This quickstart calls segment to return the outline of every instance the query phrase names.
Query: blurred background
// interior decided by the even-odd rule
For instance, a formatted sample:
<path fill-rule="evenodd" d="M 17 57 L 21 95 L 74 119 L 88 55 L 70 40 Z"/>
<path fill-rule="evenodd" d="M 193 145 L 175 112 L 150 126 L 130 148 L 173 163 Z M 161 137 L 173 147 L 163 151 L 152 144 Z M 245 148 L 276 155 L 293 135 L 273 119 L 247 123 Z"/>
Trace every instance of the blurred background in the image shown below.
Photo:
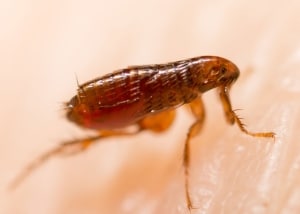
<path fill-rule="evenodd" d="M 46 214 L 81 213 L 95 214 L 128 213 L 148 214 L 157 213 L 186 213 L 182 165 L 182 151 L 186 133 L 193 119 L 184 108 L 179 110 L 176 122 L 168 132 L 159 135 L 146 132 L 133 137 L 109 139 L 91 147 L 85 152 L 72 157 L 56 158 L 48 162 L 30 176 L 13 192 L 7 190 L 9 183 L 29 162 L 42 153 L 64 141 L 93 134 L 89 131 L 80 129 L 66 120 L 62 105 L 76 93 L 76 76 L 81 83 L 117 69 L 132 65 L 163 63 L 203 55 L 218 55 L 232 60 L 241 69 L 241 76 L 232 88 L 231 98 L 234 109 L 244 109 L 238 112 L 251 131 L 276 131 L 276 140 L 252 138 L 241 133 L 236 126 L 227 126 L 217 95 L 213 90 L 203 95 L 207 112 L 206 123 L 201 134 L 192 140 L 191 195 L 195 209 L 192 213 L 300 213 L 300 147 L 299 142 L 300 108 L 300 3 L 296 1 L 274 1 L 200 0 L 182 1 L 178 0 L 150 1 L 129 0 L 125 1 L 53 1 L 14 0 L 0 2 L 0 95 L 1 99 L 0 124 L 1 135 L 0 148 L 0 213 L 15 214 L 42 213 Z"/>

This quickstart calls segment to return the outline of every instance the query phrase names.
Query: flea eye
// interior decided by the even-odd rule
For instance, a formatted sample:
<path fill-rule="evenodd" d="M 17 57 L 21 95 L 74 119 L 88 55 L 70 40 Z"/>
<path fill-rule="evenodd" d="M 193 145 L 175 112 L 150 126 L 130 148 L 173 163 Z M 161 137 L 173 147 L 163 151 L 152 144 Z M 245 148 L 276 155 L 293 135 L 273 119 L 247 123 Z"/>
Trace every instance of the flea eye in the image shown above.
<path fill-rule="evenodd" d="M 227 71 L 228 70 L 224 67 L 220 67 L 222 68 L 220 70 L 222 75 L 224 75 Z"/>

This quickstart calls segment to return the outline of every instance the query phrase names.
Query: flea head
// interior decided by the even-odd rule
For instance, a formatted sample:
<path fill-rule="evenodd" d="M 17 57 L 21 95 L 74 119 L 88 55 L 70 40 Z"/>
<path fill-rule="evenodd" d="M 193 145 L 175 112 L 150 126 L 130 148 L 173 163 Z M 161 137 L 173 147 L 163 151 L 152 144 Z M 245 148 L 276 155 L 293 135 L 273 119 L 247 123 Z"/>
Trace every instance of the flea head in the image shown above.
<path fill-rule="evenodd" d="M 200 79 L 199 84 L 199 91 L 204 92 L 213 88 L 220 87 L 226 87 L 228 88 L 235 82 L 239 75 L 239 70 L 237 66 L 235 64 L 228 60 L 220 57 L 212 56 L 205 56 L 200 58 L 201 62 L 200 64 L 199 62 L 200 69 L 199 67 L 200 73 L 200 74 L 198 78 Z"/>

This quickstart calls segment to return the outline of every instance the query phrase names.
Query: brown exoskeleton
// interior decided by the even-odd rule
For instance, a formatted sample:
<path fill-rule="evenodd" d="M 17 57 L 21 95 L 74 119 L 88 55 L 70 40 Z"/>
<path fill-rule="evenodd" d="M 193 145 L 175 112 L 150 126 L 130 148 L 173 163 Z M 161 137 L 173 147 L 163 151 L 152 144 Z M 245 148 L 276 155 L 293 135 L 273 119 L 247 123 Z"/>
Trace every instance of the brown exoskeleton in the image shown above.
<path fill-rule="evenodd" d="M 183 162 L 185 177 L 185 185 L 186 201 L 188 209 L 191 210 L 193 208 L 189 191 L 189 182 L 188 171 L 190 163 L 189 148 L 190 141 L 192 137 L 199 133 L 202 127 L 205 116 L 201 95 L 210 89 L 217 88 L 219 93 L 224 110 L 226 119 L 229 124 L 236 123 L 243 133 L 256 137 L 269 137 L 274 138 L 275 134 L 272 132 L 263 132 L 257 133 L 249 132 L 244 126 L 240 119 L 233 110 L 229 98 L 229 89 L 239 76 L 239 70 L 236 65 L 226 59 L 215 56 L 203 56 L 164 64 L 133 66 L 113 72 L 85 83 L 79 86 L 77 93 L 70 101 L 66 103 L 66 115 L 68 119 L 81 127 L 96 130 L 99 134 L 94 137 L 89 137 L 64 143 L 45 154 L 28 166 L 13 184 L 14 186 L 18 183 L 34 169 L 51 157 L 58 154 L 63 153 L 70 147 L 75 147 L 80 151 L 101 138 L 113 136 L 133 135 L 144 130 L 149 130 L 157 132 L 161 132 L 167 130 L 172 124 L 175 117 L 175 109 L 186 104 L 190 106 L 195 119 L 194 123 L 189 128 L 184 145 L 183 158 Z M 136 132 L 129 132 L 122 130 L 127 127 L 135 124 L 138 128 Z"/>

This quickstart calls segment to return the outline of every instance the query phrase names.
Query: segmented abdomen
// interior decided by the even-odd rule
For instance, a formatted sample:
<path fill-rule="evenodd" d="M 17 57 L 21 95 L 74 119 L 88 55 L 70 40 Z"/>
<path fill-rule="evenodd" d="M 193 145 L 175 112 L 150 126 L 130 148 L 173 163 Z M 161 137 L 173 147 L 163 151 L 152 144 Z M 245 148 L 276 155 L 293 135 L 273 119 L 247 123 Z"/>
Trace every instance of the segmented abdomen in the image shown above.
<path fill-rule="evenodd" d="M 180 61 L 174 63 L 158 65 L 138 66 L 133 66 L 113 72 L 100 78 L 90 81 L 80 86 L 78 95 L 82 101 L 86 102 L 91 109 L 94 119 L 97 120 L 97 124 L 101 125 L 102 121 L 107 123 L 111 123 L 113 127 L 133 123 L 153 113 L 158 113 L 167 109 L 174 108 L 189 102 L 197 97 L 198 93 L 194 88 L 194 82 L 192 77 L 191 64 L 189 61 Z M 114 115 L 122 115 L 122 118 L 116 117 Z"/>

